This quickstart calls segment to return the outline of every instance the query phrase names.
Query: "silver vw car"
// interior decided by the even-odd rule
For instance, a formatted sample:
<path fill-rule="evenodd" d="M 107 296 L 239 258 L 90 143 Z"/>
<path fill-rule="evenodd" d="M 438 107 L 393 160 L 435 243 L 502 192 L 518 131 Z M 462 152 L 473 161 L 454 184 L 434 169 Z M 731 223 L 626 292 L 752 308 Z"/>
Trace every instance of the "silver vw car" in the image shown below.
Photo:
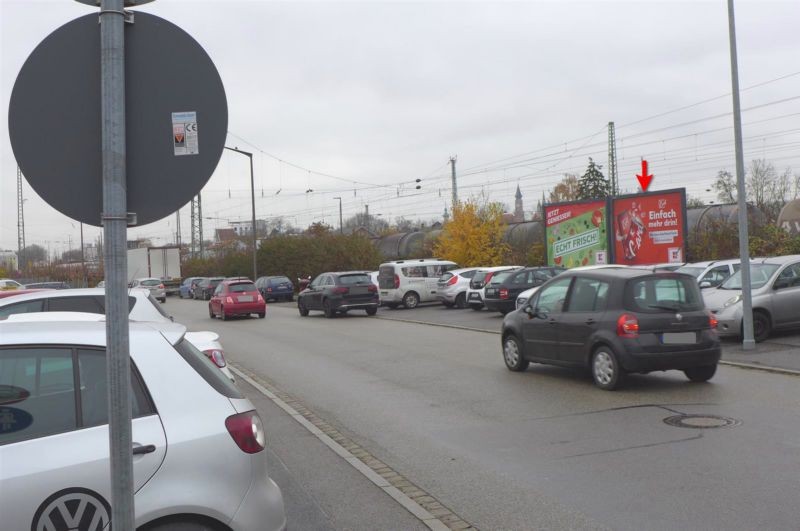
<path fill-rule="evenodd" d="M 134 486 L 136 527 L 164 531 L 171 529 L 285 530 L 286 520 L 281 490 L 267 475 L 264 427 L 254 407 L 205 355 L 184 339 L 185 327 L 170 323 L 130 323 L 130 335 Z M 2 530 L 109 529 L 110 497 L 105 328 L 102 315 L 55 312 L 52 321 L 42 323 L 45 314 L 15 315 L 0 323 L 0 516 Z"/>

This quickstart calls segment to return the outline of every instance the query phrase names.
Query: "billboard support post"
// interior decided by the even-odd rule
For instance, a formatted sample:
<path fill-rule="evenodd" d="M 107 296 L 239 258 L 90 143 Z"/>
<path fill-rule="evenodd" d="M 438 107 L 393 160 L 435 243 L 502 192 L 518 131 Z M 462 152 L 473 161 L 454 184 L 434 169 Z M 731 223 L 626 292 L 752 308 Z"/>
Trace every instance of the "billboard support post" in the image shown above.
<path fill-rule="evenodd" d="M 738 68 L 733 0 L 728 0 L 729 35 L 731 68 L 734 125 L 737 181 L 738 221 L 741 266 L 743 314 L 742 331 L 742 350 L 753 350 L 755 346 L 753 324 L 752 302 L 750 272 L 748 223 L 746 196 L 746 189 L 744 179 L 745 172 L 744 167 L 742 144 L 742 130 L 739 91 Z"/>

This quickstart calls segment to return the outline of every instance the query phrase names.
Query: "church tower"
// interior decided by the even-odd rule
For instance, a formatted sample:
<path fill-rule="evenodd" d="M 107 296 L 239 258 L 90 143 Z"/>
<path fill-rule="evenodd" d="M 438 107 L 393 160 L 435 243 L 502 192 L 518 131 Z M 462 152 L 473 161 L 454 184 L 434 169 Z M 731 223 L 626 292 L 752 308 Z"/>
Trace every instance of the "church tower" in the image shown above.
<path fill-rule="evenodd" d="M 521 222 L 525 221 L 524 217 L 524 213 L 522 197 L 521 191 L 518 184 L 515 196 L 514 222 Z"/>

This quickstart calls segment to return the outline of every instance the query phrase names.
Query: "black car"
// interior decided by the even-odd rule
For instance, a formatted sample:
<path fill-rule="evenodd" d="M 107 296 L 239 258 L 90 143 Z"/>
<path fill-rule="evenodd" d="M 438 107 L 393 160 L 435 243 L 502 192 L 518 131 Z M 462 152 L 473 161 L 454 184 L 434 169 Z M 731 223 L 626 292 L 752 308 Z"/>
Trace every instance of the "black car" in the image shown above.
<path fill-rule="evenodd" d="M 212 277 L 210 278 L 205 278 L 196 284 L 191 291 L 192 299 L 210 300 L 215 290 L 217 285 L 225 279 L 224 277 Z"/>
<path fill-rule="evenodd" d="M 595 384 L 602 389 L 611 390 L 619 386 L 627 373 L 645 373 L 658 370 L 682 370 L 690 380 L 698 382 L 713 378 L 721 354 L 714 316 L 705 309 L 703 299 L 695 278 L 686 274 L 633 268 L 596 270 L 564 273 L 544 284 L 522 308 L 505 317 L 502 329 L 503 356 L 507 367 L 513 371 L 524 371 L 531 362 L 565 366 L 590 368 Z"/>
<path fill-rule="evenodd" d="M 377 286 L 372 282 L 369 272 L 330 272 L 321 274 L 314 279 L 297 297 L 298 310 L 301 316 L 307 316 L 310 310 L 322 310 L 327 318 L 335 317 L 339 313 L 345 314 L 349 310 L 357 309 L 366 311 L 367 315 L 374 316 L 377 312 L 379 304 L 379 298 Z"/>
<path fill-rule="evenodd" d="M 517 296 L 523 291 L 543 284 L 565 269 L 555 267 L 530 267 L 501 272 L 494 275 L 485 289 L 484 306 L 491 311 L 498 311 L 504 315 L 515 309 Z"/>
<path fill-rule="evenodd" d="M 278 301 L 281 300 L 292 301 L 294 298 L 294 285 L 288 277 L 284 276 L 266 276 L 257 278 L 255 285 L 261 294 L 265 301 L 274 300 Z"/>

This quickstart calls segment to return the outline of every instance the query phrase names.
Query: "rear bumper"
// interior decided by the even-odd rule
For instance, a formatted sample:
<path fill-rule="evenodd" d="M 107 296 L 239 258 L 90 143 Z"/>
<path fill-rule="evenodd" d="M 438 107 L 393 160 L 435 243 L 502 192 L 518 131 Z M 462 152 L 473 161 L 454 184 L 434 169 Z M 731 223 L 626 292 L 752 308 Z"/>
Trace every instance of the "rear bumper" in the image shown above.
<path fill-rule="evenodd" d="M 263 303 L 238 303 L 234 305 L 224 305 L 223 308 L 224 313 L 229 316 L 234 315 L 246 315 L 256 313 L 265 313 L 266 309 L 266 305 Z"/>
<path fill-rule="evenodd" d="M 441 290 L 441 287 L 437 292 L 436 296 L 438 301 L 447 303 L 451 304 L 455 304 L 455 300 L 460 294 L 465 292 Z"/>
<path fill-rule="evenodd" d="M 373 299 L 365 301 L 349 301 L 341 300 L 337 302 L 333 301 L 334 302 L 333 307 L 338 310 L 355 310 L 360 309 L 364 310 L 373 308 L 377 309 L 381 303 L 377 297 Z"/>
<path fill-rule="evenodd" d="M 234 531 L 248 531 L 256 529 L 267 531 L 285 531 L 287 522 L 282 494 L 280 489 L 271 478 L 264 474 L 260 479 L 256 477 L 229 525 Z"/>
<path fill-rule="evenodd" d="M 493 311 L 505 311 L 509 312 L 515 310 L 515 299 L 485 299 L 484 304 L 488 310 Z"/>
<path fill-rule="evenodd" d="M 667 370 L 681 370 L 698 367 L 714 365 L 719 362 L 721 355 L 721 350 L 718 339 L 708 336 L 695 347 L 691 349 L 683 348 L 670 351 L 652 352 L 652 348 L 631 341 L 621 340 L 622 348 L 615 349 L 620 355 L 620 362 L 625 370 L 629 372 L 645 372 Z"/>
<path fill-rule="evenodd" d="M 404 292 L 398 289 L 380 289 L 379 291 L 380 303 L 383 304 L 398 303 L 396 304 L 402 303 Z"/>

